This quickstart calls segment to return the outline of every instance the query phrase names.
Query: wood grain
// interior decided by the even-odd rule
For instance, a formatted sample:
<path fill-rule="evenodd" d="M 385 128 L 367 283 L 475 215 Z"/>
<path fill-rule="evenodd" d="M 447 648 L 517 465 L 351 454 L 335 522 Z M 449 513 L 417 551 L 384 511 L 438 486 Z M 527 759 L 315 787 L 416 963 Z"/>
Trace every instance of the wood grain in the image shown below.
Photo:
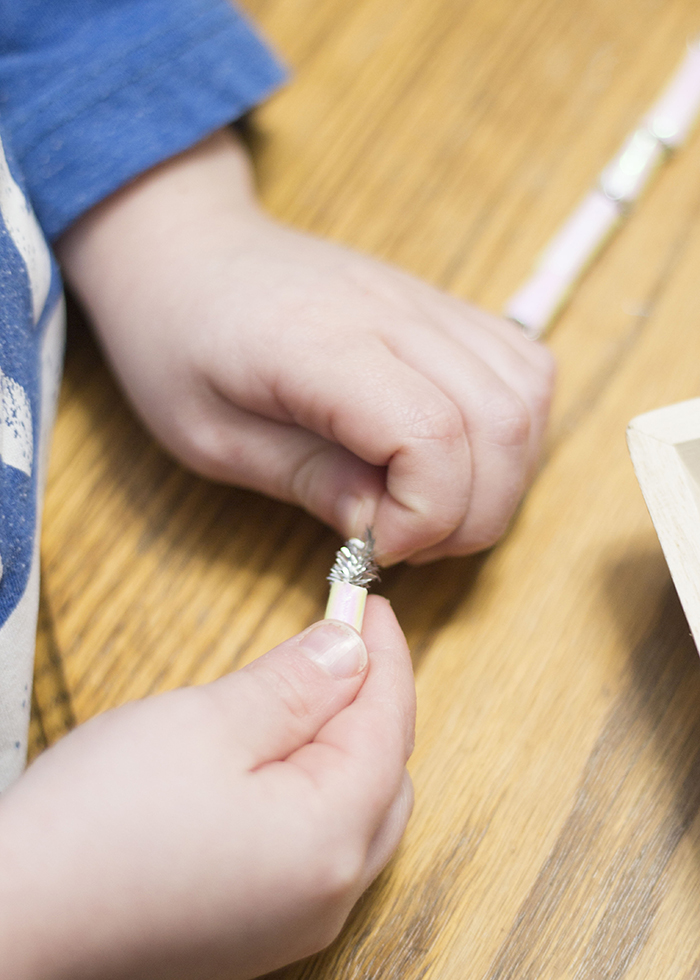
<path fill-rule="evenodd" d="M 669 165 L 576 293 L 550 338 L 561 371 L 547 450 L 538 478 L 505 540 L 485 556 L 390 571 L 383 584 L 406 630 L 414 655 L 419 701 L 417 745 L 411 767 L 417 794 L 416 811 L 398 856 L 356 908 L 343 934 L 329 951 L 277 974 L 285 980 L 642 980 L 689 980 L 700 977 L 700 676 L 697 656 L 627 456 L 624 435 L 628 419 L 651 408 L 700 395 L 698 320 L 700 249 L 700 138 L 696 137 Z M 248 0 L 247 6 L 294 70 L 295 80 L 256 114 L 254 145 L 260 191 L 268 207 L 281 219 L 388 259 L 467 299 L 499 311 L 530 269 L 532 259 L 642 114 L 680 59 L 686 39 L 700 32 L 700 8 L 690 0 L 470 0 Z M 261 653 L 319 616 L 326 596 L 325 576 L 338 540 L 312 519 L 286 506 L 234 489 L 206 484 L 173 464 L 141 429 L 110 379 L 86 330 L 73 325 L 46 500 L 43 552 L 44 579 L 33 732 L 35 752 L 96 711 L 155 691 L 212 678 Z"/>

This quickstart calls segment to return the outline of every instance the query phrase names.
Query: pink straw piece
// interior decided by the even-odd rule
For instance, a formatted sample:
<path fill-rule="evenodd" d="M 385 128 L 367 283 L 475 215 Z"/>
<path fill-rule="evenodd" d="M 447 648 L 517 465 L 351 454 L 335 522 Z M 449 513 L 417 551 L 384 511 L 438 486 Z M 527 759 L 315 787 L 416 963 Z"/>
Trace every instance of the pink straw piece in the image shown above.
<path fill-rule="evenodd" d="M 697 120 L 700 109 L 700 41 L 697 40 L 690 44 L 685 59 L 667 87 L 646 117 L 646 125 L 656 138 L 670 148 L 675 149 L 686 139 Z"/>
<path fill-rule="evenodd" d="M 569 295 L 578 279 L 608 238 L 620 219 L 619 206 L 597 189 L 587 195 L 545 249 L 533 275 L 511 299 L 505 311 L 506 315 L 520 324 L 531 340 L 540 337 Z"/>
<path fill-rule="evenodd" d="M 544 334 L 590 263 L 648 185 L 660 165 L 687 137 L 700 116 L 700 39 L 688 45 L 686 56 L 665 90 L 638 127 L 631 133 L 620 150 L 600 174 L 598 187 L 590 192 L 547 247 L 530 278 L 511 299 L 503 312 L 522 327 L 527 336 L 535 340 Z"/>
<path fill-rule="evenodd" d="M 324 618 L 336 620 L 349 624 L 360 632 L 362 628 L 367 591 L 365 588 L 353 585 L 347 582 L 332 581 L 329 596 Z"/>

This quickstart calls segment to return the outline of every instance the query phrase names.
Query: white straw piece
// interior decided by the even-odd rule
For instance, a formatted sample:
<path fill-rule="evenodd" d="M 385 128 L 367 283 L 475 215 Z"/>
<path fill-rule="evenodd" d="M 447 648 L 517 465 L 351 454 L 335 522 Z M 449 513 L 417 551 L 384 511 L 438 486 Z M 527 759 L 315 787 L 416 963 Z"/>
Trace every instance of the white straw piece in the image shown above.
<path fill-rule="evenodd" d="M 620 151 L 604 169 L 600 176 L 600 188 L 608 198 L 627 206 L 638 200 L 667 153 L 667 147 L 653 135 L 649 129 L 643 126 L 632 133 Z"/>

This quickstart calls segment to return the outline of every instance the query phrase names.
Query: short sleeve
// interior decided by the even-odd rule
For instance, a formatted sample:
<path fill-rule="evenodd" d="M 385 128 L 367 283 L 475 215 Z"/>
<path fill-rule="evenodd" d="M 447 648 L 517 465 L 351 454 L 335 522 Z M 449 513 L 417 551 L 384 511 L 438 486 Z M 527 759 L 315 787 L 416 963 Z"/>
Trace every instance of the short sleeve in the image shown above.
<path fill-rule="evenodd" d="M 0 0 L 0 116 L 21 168 L 35 212 L 48 238 L 53 240 L 83 212 L 144 171 L 196 143 L 214 130 L 236 119 L 266 97 L 284 80 L 285 71 L 244 16 L 224 0 Z"/>

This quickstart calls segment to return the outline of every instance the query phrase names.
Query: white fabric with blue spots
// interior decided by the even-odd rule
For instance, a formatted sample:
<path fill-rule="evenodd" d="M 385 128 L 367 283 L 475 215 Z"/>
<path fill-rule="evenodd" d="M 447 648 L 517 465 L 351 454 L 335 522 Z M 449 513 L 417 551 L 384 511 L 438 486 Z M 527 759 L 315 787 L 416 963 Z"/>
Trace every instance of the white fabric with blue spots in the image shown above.
<path fill-rule="evenodd" d="M 64 307 L 59 276 L 52 256 L 0 136 L 0 635 L 0 792 L 16 779 L 25 765 L 39 589 L 39 546 L 40 514 L 48 446 L 60 377 L 64 332 Z"/>

